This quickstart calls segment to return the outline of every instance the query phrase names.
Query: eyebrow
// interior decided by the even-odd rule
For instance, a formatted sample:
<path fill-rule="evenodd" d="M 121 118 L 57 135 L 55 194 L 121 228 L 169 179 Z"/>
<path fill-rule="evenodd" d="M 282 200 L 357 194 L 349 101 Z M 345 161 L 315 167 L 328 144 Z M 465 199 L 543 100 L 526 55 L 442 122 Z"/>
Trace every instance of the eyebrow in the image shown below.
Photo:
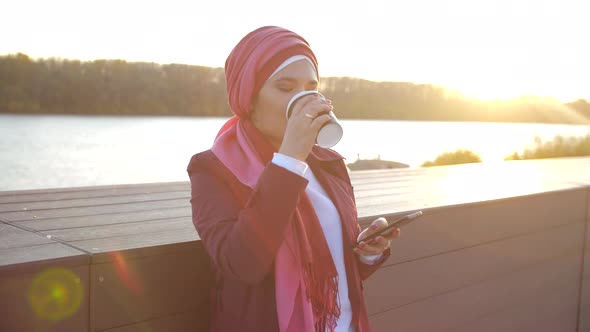
<path fill-rule="evenodd" d="M 277 79 L 273 82 L 287 81 L 292 82 L 297 82 L 297 79 L 289 77 L 281 77 Z M 311 80 L 306 83 L 318 84 L 318 81 L 316 80 Z"/>

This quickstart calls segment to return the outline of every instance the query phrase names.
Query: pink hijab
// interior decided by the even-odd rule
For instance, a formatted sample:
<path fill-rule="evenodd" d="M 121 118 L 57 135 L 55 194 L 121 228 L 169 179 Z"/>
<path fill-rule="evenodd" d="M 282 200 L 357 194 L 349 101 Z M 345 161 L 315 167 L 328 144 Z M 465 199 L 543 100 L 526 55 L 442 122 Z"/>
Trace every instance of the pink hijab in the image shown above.
<path fill-rule="evenodd" d="M 254 188 L 263 170 L 271 160 L 274 148 L 255 127 L 249 120 L 249 114 L 253 100 L 272 73 L 286 60 L 296 55 L 303 55 L 310 58 L 318 74 L 316 57 L 305 40 L 294 32 L 275 26 L 266 26 L 253 31 L 244 37 L 235 47 L 227 58 L 225 68 L 227 92 L 231 109 L 235 115 L 222 126 L 211 149 L 218 158 L 236 177 L 241 183 Z M 314 208 L 307 196 L 303 194 L 275 259 L 275 292 L 279 327 L 281 332 L 316 331 L 334 330 L 340 311 L 338 299 L 338 276 Z"/>

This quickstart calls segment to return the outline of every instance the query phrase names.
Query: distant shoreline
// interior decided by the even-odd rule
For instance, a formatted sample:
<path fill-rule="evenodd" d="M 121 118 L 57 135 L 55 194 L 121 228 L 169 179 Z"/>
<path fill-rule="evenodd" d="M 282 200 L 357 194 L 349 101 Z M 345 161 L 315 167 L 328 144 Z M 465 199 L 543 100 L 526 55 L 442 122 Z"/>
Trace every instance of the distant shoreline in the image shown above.
<path fill-rule="evenodd" d="M 172 116 L 228 117 L 232 115 L 227 100 L 224 69 L 219 68 L 179 64 L 162 64 L 116 60 L 84 61 L 49 58 L 33 60 L 25 54 L 19 53 L 14 55 L 0 56 L 0 87 L 8 86 L 0 96 L 0 109 L 3 113 L 20 114 L 42 114 Z M 380 82 L 348 77 L 321 77 L 320 92 L 332 99 L 338 118 L 360 120 L 425 121 L 522 123 L 589 124 L 590 120 L 590 104 L 585 98 L 565 103 L 555 98 L 530 96 L 501 100 L 484 101 L 467 97 L 456 91 L 432 84 L 420 84 L 408 82 Z"/>
<path fill-rule="evenodd" d="M 91 114 L 87 113 L 61 113 L 57 112 L 53 113 L 44 113 L 40 112 L 34 113 L 28 113 L 6 112 L 0 110 L 0 116 L 4 115 L 27 116 L 72 116 L 95 117 L 119 117 L 123 118 L 142 117 L 161 117 L 194 118 L 229 119 L 233 116 L 219 116 L 215 115 L 211 116 L 201 115 L 165 114 L 113 114 L 109 113 L 99 114 L 95 113 Z M 575 123 L 559 122 L 548 122 L 530 121 L 526 122 L 520 121 L 503 121 L 481 120 L 473 120 L 469 119 L 459 120 L 448 120 L 426 119 L 418 119 L 370 118 L 347 118 L 337 117 L 342 120 L 361 121 L 385 121 L 408 122 L 424 122 L 451 123 L 455 122 L 472 123 L 496 123 L 531 124 L 565 125 L 577 125 L 586 126 L 590 125 L 590 119 L 586 122 Z"/>

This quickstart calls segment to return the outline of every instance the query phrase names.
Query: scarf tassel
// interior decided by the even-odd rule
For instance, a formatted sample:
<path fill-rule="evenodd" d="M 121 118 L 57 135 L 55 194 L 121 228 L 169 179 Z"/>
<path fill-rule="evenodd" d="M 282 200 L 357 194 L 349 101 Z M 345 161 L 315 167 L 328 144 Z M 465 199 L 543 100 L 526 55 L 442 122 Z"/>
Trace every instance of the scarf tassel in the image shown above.
<path fill-rule="evenodd" d="M 317 280 L 317 274 L 313 272 L 319 267 L 313 268 L 311 264 L 306 264 L 304 271 L 304 281 L 306 288 L 306 297 L 311 302 L 315 320 L 315 331 L 319 332 L 334 331 L 336 327 L 338 319 L 341 313 L 340 302 L 338 294 L 338 276 L 332 276 L 320 281 Z"/>

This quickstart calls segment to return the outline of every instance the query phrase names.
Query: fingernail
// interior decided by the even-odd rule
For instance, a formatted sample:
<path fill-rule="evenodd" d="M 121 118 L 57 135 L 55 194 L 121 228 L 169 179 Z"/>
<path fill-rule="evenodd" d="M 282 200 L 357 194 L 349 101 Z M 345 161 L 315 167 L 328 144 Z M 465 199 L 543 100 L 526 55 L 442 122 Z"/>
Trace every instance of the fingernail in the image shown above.
<path fill-rule="evenodd" d="M 363 242 L 359 244 L 359 247 L 364 248 L 368 245 L 367 244 Z"/>

